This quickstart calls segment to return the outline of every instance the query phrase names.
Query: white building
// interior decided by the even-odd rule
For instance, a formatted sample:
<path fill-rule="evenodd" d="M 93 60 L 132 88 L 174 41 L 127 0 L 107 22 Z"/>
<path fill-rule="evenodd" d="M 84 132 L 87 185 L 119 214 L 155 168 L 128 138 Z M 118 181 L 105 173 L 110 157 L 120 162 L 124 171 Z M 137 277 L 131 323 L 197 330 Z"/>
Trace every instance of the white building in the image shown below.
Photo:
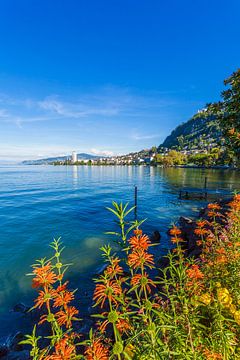
<path fill-rule="evenodd" d="M 72 153 L 72 163 L 76 163 L 78 159 L 77 158 L 77 154 L 74 150 Z"/>

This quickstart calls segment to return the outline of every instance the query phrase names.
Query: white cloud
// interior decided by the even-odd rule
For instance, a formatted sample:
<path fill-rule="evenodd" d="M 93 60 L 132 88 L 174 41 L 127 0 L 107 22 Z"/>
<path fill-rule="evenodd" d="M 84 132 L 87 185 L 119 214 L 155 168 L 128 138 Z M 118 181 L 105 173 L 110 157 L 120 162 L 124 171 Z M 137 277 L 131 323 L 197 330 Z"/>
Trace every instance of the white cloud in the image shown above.
<path fill-rule="evenodd" d="M 160 138 L 160 136 L 161 135 L 157 134 L 144 135 L 135 134 L 131 136 L 132 139 L 137 140 L 145 140 L 157 138 Z"/>
<path fill-rule="evenodd" d="M 111 151 L 105 150 L 101 150 L 93 148 L 91 150 L 90 148 L 90 153 L 94 155 L 103 156 L 112 156 L 115 154 Z"/>
<path fill-rule="evenodd" d="M 107 116 L 116 116 L 119 112 L 118 106 L 108 103 L 101 103 L 94 101 L 94 96 L 93 98 L 89 98 L 87 103 L 83 101 L 76 100 L 75 102 L 68 102 L 57 100 L 57 97 L 49 97 L 44 100 L 38 102 L 39 107 L 44 110 L 58 115 L 63 117 L 72 118 L 78 118 L 87 117 L 92 115 Z"/>

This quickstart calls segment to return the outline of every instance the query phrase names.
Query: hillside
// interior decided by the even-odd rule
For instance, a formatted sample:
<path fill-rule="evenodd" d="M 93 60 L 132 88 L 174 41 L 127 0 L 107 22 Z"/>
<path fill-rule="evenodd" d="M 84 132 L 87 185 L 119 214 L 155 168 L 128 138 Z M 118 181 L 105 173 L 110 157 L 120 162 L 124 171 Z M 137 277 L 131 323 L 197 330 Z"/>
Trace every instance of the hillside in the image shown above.
<path fill-rule="evenodd" d="M 41 165 L 53 163 L 53 162 L 64 161 L 71 159 L 71 155 L 67 156 L 51 157 L 42 159 L 34 160 L 26 160 L 22 162 L 22 164 L 27 165 Z M 78 155 L 77 153 L 78 159 L 79 160 L 93 160 L 101 158 L 100 156 L 83 153 L 79 153 Z"/>
<path fill-rule="evenodd" d="M 159 148 L 167 148 L 181 150 L 186 149 L 190 150 L 195 148 L 202 149 L 206 149 L 218 144 L 221 139 L 221 132 L 217 120 L 212 116 L 207 117 L 200 113 L 195 115 L 191 119 L 175 128 L 159 147 Z"/>

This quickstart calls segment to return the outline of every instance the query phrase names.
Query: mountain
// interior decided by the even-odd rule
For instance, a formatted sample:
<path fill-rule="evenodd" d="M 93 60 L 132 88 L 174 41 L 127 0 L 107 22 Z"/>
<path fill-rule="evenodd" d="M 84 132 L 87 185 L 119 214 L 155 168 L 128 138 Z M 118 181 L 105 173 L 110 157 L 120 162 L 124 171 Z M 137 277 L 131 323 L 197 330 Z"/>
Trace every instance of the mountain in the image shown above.
<path fill-rule="evenodd" d="M 192 117 L 191 119 L 175 128 L 159 147 L 159 149 L 164 148 L 175 149 L 179 150 L 188 149 L 190 150 L 196 148 L 203 149 L 211 147 L 214 145 L 218 146 L 220 140 L 222 136 L 220 128 L 216 119 L 212 116 L 205 116 L 204 112 L 200 112 Z"/>
<path fill-rule="evenodd" d="M 48 164 L 59 161 L 65 161 L 71 159 L 71 158 L 70 154 L 69 156 L 65 156 L 53 157 L 35 160 L 26 160 L 22 162 L 22 164 L 27 165 L 39 165 Z M 84 160 L 96 160 L 102 157 L 100 156 L 83 153 L 78 153 L 77 156 L 79 161 Z"/>

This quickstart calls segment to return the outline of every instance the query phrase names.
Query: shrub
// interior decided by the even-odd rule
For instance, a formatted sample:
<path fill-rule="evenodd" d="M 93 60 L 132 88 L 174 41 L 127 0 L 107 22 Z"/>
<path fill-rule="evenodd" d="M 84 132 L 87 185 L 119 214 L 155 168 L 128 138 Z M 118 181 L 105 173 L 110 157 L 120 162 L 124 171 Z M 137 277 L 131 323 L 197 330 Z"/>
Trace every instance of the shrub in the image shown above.
<path fill-rule="evenodd" d="M 181 229 L 175 226 L 170 230 L 171 240 L 176 247 L 166 255 L 169 264 L 163 269 L 157 268 L 151 249 L 152 245 L 147 235 L 143 235 L 139 222 L 127 223 L 126 217 L 132 209 L 128 209 L 121 204 L 114 203 L 111 211 L 117 217 L 121 232 L 111 232 L 119 246 L 119 252 L 114 253 L 110 245 L 106 245 L 101 248 L 104 260 L 107 265 L 103 273 L 95 280 L 96 286 L 93 295 L 96 323 L 86 339 L 79 340 L 80 335 L 74 329 L 74 322 L 78 321 L 78 311 L 72 304 L 74 293 L 68 289 L 64 276 L 68 266 L 63 264 L 60 259 L 62 250 L 60 242 L 55 240 L 51 245 L 54 251 L 53 258 L 40 260 L 33 267 L 33 286 L 39 291 L 34 307 L 45 311 L 40 317 L 38 325 L 34 326 L 33 332 L 23 343 L 31 345 L 31 357 L 35 360 L 63 360 L 84 359 L 88 360 L 127 359 L 194 359 L 223 360 L 240 358 L 239 336 L 240 328 L 240 297 L 239 280 L 240 258 L 240 195 L 235 195 L 226 214 L 218 204 L 209 204 L 207 217 L 196 222 L 195 234 L 198 238 L 197 244 L 203 249 L 200 258 L 194 259 L 185 256 Z M 48 332 L 43 340 L 37 335 L 38 327 L 48 323 Z"/>

